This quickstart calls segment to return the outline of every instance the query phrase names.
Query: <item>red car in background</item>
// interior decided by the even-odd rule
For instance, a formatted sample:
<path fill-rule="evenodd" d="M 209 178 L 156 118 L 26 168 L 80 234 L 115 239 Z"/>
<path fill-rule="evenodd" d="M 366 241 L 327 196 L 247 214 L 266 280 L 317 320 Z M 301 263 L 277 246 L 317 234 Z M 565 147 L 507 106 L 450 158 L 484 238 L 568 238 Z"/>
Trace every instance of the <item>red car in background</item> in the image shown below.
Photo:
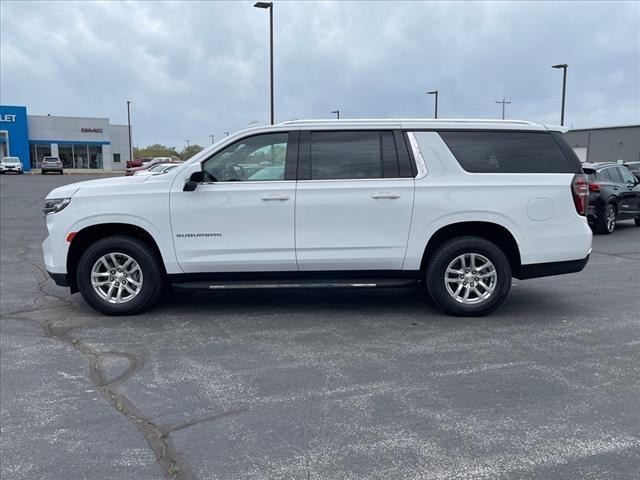
<path fill-rule="evenodd" d="M 141 157 L 143 158 L 139 158 L 131 160 L 126 162 L 126 167 L 129 168 L 134 168 L 142 166 L 143 163 L 151 161 L 155 157 Z"/>
<path fill-rule="evenodd" d="M 126 169 L 125 174 L 127 176 L 131 176 L 137 171 L 143 170 L 147 169 L 152 166 L 161 163 L 180 163 L 169 157 L 154 157 L 146 161 L 142 162 L 141 166 L 129 168 Z"/>

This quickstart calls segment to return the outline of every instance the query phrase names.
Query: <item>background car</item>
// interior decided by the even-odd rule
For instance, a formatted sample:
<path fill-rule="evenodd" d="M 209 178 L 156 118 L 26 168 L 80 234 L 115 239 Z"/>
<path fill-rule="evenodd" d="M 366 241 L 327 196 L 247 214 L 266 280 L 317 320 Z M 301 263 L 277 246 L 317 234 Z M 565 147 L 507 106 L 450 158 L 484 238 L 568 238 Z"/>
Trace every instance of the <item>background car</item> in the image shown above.
<path fill-rule="evenodd" d="M 614 231 L 618 220 L 631 219 L 635 220 L 636 225 L 640 226 L 640 181 L 624 166 L 615 163 L 585 164 L 583 166 L 583 172 L 587 175 L 589 184 L 589 204 L 587 218 L 590 225 L 596 233 L 609 234 Z"/>
<path fill-rule="evenodd" d="M 60 159 L 57 157 L 49 156 L 51 157 L 44 157 L 42 162 L 41 173 L 44 174 L 51 172 L 56 173 L 63 174 L 63 165 Z"/>
<path fill-rule="evenodd" d="M 142 166 L 143 163 L 146 162 L 153 160 L 154 157 L 142 157 L 140 158 L 134 159 L 126 162 L 126 167 L 129 168 L 136 168 Z"/>
<path fill-rule="evenodd" d="M 8 157 L 3 157 L 0 163 L 0 173 L 2 174 L 12 172 L 16 173 L 21 174 L 23 173 L 23 169 L 22 164 L 19 158 L 11 156 L 6 156 Z"/>
<path fill-rule="evenodd" d="M 135 176 L 154 175 L 165 173 L 177 167 L 182 163 L 174 162 L 172 163 L 161 163 L 153 165 L 146 169 L 135 171 L 133 175 Z"/>
<path fill-rule="evenodd" d="M 621 164 L 628 169 L 639 181 L 640 179 L 640 161 L 636 162 L 625 162 Z"/>
<path fill-rule="evenodd" d="M 141 166 L 132 168 L 127 168 L 125 172 L 125 176 L 132 176 L 135 172 L 139 171 L 144 170 L 160 163 L 179 163 L 174 161 L 171 157 L 155 157 L 148 161 L 143 162 Z"/>

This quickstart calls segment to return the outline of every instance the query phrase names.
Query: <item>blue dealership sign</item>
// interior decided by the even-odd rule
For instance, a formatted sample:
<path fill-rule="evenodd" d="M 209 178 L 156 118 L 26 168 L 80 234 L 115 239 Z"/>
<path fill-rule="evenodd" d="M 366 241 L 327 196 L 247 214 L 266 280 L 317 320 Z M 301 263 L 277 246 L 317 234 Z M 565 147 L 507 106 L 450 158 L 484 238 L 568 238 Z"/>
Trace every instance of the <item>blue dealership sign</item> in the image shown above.
<path fill-rule="evenodd" d="M 14 156 L 19 158 L 23 166 L 24 171 L 30 171 L 30 158 L 27 117 L 27 109 L 23 106 L 0 106 L 0 140 L 4 145 L 4 150 L 7 156 Z"/>

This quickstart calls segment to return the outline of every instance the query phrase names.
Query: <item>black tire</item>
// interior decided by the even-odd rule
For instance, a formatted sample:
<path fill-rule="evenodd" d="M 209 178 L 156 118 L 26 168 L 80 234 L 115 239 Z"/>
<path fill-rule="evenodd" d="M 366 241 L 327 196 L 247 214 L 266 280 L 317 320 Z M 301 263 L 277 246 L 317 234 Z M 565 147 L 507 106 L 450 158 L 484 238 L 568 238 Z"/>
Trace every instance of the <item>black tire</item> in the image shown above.
<path fill-rule="evenodd" d="M 616 222 L 617 211 L 616 206 L 612 203 L 608 203 L 603 210 L 602 215 L 600 215 L 594 224 L 594 231 L 599 234 L 611 234 L 615 230 Z M 610 221 L 610 215 L 614 215 L 613 216 L 612 224 Z"/>
<path fill-rule="evenodd" d="M 458 316 L 483 316 L 493 311 L 504 301 L 510 290 L 512 279 L 512 273 L 510 263 L 503 251 L 495 244 L 483 238 L 470 236 L 455 238 L 438 247 L 429 260 L 426 269 L 426 286 L 431 297 L 438 307 L 448 314 Z M 449 293 L 444 279 L 446 270 L 452 261 L 461 255 L 472 253 L 482 255 L 494 265 L 496 274 L 495 285 L 493 291 L 486 299 L 474 304 L 465 304 L 458 301 Z"/>
<path fill-rule="evenodd" d="M 634 222 L 636 226 L 640 227 L 640 217 L 636 217 L 634 220 Z"/>
<path fill-rule="evenodd" d="M 153 250 L 146 242 L 134 237 L 118 235 L 104 238 L 97 241 L 87 248 L 81 257 L 77 268 L 76 277 L 78 288 L 86 302 L 95 310 L 106 315 L 132 315 L 140 313 L 152 307 L 158 299 L 164 287 L 165 275 L 161 261 Z M 127 302 L 118 304 L 109 302 L 101 298 L 92 287 L 91 280 L 91 270 L 100 257 L 106 254 L 116 252 L 126 254 L 135 260 L 142 270 L 143 280 L 138 294 Z"/>

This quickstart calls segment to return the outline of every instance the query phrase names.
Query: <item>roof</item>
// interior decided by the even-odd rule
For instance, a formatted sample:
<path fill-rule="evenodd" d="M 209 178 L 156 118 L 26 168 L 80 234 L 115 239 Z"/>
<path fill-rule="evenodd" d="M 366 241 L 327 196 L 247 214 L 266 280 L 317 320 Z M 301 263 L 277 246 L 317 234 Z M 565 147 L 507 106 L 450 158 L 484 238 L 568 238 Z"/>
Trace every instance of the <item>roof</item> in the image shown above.
<path fill-rule="evenodd" d="M 296 120 L 281 123 L 276 126 L 292 126 L 322 128 L 353 128 L 370 127 L 442 129 L 508 129 L 531 130 L 565 130 L 561 127 L 552 127 L 521 120 L 474 119 L 422 119 L 418 118 L 406 119 L 392 119 L 318 119 Z"/>

